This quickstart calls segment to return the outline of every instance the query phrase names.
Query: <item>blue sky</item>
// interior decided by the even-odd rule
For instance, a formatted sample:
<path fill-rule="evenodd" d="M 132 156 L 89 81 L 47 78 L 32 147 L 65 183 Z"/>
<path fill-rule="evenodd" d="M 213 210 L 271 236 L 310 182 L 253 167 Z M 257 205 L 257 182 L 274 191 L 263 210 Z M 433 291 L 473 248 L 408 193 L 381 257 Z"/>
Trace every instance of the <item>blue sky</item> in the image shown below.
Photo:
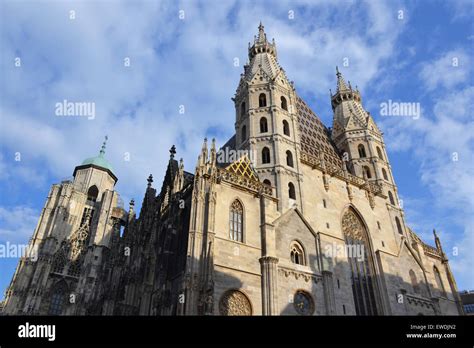
<path fill-rule="evenodd" d="M 26 243 L 32 234 L 51 184 L 71 176 L 74 168 L 84 159 L 98 153 L 104 134 L 109 136 L 106 156 L 113 165 L 119 179 L 117 187 L 125 203 L 132 199 L 141 202 L 149 173 L 154 173 L 155 185 L 160 188 L 171 144 L 177 144 L 177 157 L 184 157 L 185 169 L 192 172 L 204 137 L 214 137 L 221 146 L 234 132 L 234 109 L 231 101 L 247 58 L 247 46 L 257 32 L 259 20 L 264 23 L 268 37 L 276 39 L 279 61 L 299 93 L 329 127 L 332 119 L 328 89 L 335 89 L 335 65 L 361 91 L 364 104 L 383 131 L 393 171 L 409 224 L 427 243 L 433 244 L 432 229 L 437 229 L 457 280 L 459 289 L 473 289 L 474 211 L 474 128 L 472 116 L 474 94 L 472 61 L 474 38 L 472 1 L 418 1 L 211 1 L 86 1 L 4 1 L 0 3 L 1 76 L 0 129 L 0 243 Z M 55 116 L 55 104 L 64 100 L 95 102 L 96 118 Z M 389 100 L 421 103 L 421 118 L 380 116 L 380 104 Z M 0 291 L 6 290 L 18 260 L 4 257 L 0 262 Z M 15 66 L 15 58 L 21 58 L 21 66 Z M 123 66 L 126 58 L 130 58 L 130 67 Z M 21 161 L 14 161 L 17 153 L 21 154 Z M 181 104 L 186 112 L 179 113 Z"/>

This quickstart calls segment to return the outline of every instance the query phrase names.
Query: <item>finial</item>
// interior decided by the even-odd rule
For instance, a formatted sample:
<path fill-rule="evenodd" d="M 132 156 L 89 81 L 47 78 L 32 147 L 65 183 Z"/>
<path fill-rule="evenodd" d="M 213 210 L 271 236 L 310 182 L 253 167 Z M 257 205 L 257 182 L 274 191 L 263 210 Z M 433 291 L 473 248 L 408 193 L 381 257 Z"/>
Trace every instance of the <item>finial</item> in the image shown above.
<path fill-rule="evenodd" d="M 340 74 L 338 67 L 337 65 L 336 67 L 336 75 L 339 76 Z"/>
<path fill-rule="evenodd" d="M 146 185 L 150 188 L 153 182 L 153 178 L 152 174 L 150 174 L 147 180 L 148 184 Z"/>
<path fill-rule="evenodd" d="M 175 154 L 176 154 L 176 149 L 175 145 L 172 145 L 172 146 L 169 151 L 170 153 L 170 159 L 173 159 Z"/>
<path fill-rule="evenodd" d="M 129 204 L 130 206 L 134 206 L 135 204 L 135 202 L 133 198 L 132 198 Z"/>
<path fill-rule="evenodd" d="M 100 151 L 100 155 L 103 156 L 105 153 L 106 145 L 108 138 L 108 136 L 106 135 Z"/>
<path fill-rule="evenodd" d="M 261 21 L 258 28 L 259 31 L 258 36 L 257 38 L 258 42 L 262 42 L 266 41 L 266 36 L 264 31 L 264 27 Z"/>

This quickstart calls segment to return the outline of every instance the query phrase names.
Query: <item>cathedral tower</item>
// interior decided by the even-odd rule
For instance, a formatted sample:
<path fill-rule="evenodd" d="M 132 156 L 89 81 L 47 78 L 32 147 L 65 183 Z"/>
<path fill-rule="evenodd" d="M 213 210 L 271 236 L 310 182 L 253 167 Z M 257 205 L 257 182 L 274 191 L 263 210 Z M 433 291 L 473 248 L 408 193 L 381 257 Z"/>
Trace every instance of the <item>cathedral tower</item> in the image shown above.
<path fill-rule="evenodd" d="M 105 141 L 98 156 L 87 159 L 74 169 L 74 180 L 66 180 L 52 186 L 35 231 L 29 243 L 29 249 L 32 254 L 22 257 L 7 292 L 6 296 L 4 312 L 8 314 L 36 314 L 45 315 L 94 313 L 95 309 L 89 306 L 95 302 L 98 293 L 96 285 L 100 284 L 101 270 L 113 235 L 119 233 L 120 225 L 125 218 L 125 213 L 118 205 L 119 197 L 114 188 L 117 179 L 111 166 L 105 156 Z"/>
<path fill-rule="evenodd" d="M 394 229 L 401 235 L 405 234 L 403 214 L 398 197 L 397 190 L 386 151 L 383 135 L 370 114 L 363 108 L 361 95 L 357 87 L 353 89 L 349 81 L 347 84 L 336 66 L 337 85 L 335 94 L 331 96 L 331 104 L 334 114 L 333 119 L 332 138 L 349 172 L 364 179 L 378 184 L 382 187 L 384 195 L 387 196 L 387 207 L 395 224 Z"/>
<path fill-rule="evenodd" d="M 253 45 L 249 45 L 248 53 L 249 61 L 245 66 L 234 99 L 236 114 L 236 121 L 235 125 L 236 135 L 235 143 L 237 150 L 248 150 L 260 180 L 274 188 L 274 192 L 280 201 L 278 210 L 282 211 L 295 204 L 301 208 L 299 161 L 299 140 L 296 111 L 296 95 L 293 83 L 288 80 L 283 69 L 278 65 L 276 45 L 274 40 L 270 43 L 267 39 L 263 26 L 260 22 L 258 35 L 254 39 Z"/>

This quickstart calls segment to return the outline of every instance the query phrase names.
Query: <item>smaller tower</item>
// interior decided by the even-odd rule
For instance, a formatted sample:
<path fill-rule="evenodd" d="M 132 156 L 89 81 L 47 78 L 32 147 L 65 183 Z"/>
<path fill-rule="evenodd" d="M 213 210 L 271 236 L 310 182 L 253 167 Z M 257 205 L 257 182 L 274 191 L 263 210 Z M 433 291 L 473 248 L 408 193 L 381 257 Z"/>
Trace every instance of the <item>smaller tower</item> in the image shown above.
<path fill-rule="evenodd" d="M 74 169 L 74 181 L 67 180 L 52 186 L 29 245 L 29 250 L 34 250 L 37 257 L 36 263 L 29 258 L 21 258 L 7 293 L 4 312 L 8 314 L 35 314 L 44 315 L 75 314 L 80 315 L 96 313 L 97 308 L 91 307 L 99 293 L 100 276 L 105 256 L 112 242 L 112 238 L 118 225 L 122 223 L 126 213 L 118 206 L 119 197 L 114 188 L 117 179 L 110 164 L 105 158 L 106 140 L 104 142 L 98 156 L 87 159 Z M 74 303 L 69 301 L 71 295 L 74 295 Z"/>
<path fill-rule="evenodd" d="M 335 95 L 331 95 L 331 104 L 333 111 L 333 125 L 331 137 L 335 144 L 348 169 L 352 174 L 378 184 L 382 187 L 384 193 L 387 197 L 387 206 L 392 216 L 395 230 L 401 235 L 406 234 L 403 219 L 403 213 L 398 199 L 397 188 L 392 173 L 386 150 L 382 132 L 380 131 L 370 113 L 363 108 L 361 95 L 357 87 L 353 89 L 350 82 L 346 83 L 339 69 L 336 67 L 337 86 Z"/>

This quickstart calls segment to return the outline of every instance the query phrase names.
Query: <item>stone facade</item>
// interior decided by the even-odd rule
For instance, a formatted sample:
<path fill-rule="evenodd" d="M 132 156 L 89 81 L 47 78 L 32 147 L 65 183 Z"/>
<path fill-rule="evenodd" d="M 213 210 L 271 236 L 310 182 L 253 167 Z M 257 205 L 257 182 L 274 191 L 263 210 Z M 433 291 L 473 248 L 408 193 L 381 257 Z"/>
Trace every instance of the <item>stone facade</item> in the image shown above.
<path fill-rule="evenodd" d="M 439 240 L 435 232 L 435 247 L 425 244 L 406 224 L 381 132 L 362 104 L 360 92 L 346 83 L 338 70 L 336 93 L 330 97 L 334 113 L 332 129 L 328 129 L 298 95 L 278 63 L 275 42 L 270 43 L 261 24 L 258 35 L 249 49 L 249 63 L 245 66 L 234 99 L 236 114 L 235 135 L 219 150 L 205 139 L 193 174 L 185 171 L 183 162 L 175 160 L 176 148 L 171 148 L 169 162 L 160 192 L 155 189 L 150 174 L 139 217 L 135 213 L 133 200 L 127 213 L 121 207 L 114 186 L 117 179 L 102 154 L 75 168 L 73 181 L 53 185 L 30 244 L 40 257 L 34 262 L 26 257 L 21 260 L 7 293 L 3 313 L 10 314 L 191 315 L 454 315 L 463 313 L 453 276 Z M 238 152 L 243 155 L 231 160 L 221 154 Z"/>

